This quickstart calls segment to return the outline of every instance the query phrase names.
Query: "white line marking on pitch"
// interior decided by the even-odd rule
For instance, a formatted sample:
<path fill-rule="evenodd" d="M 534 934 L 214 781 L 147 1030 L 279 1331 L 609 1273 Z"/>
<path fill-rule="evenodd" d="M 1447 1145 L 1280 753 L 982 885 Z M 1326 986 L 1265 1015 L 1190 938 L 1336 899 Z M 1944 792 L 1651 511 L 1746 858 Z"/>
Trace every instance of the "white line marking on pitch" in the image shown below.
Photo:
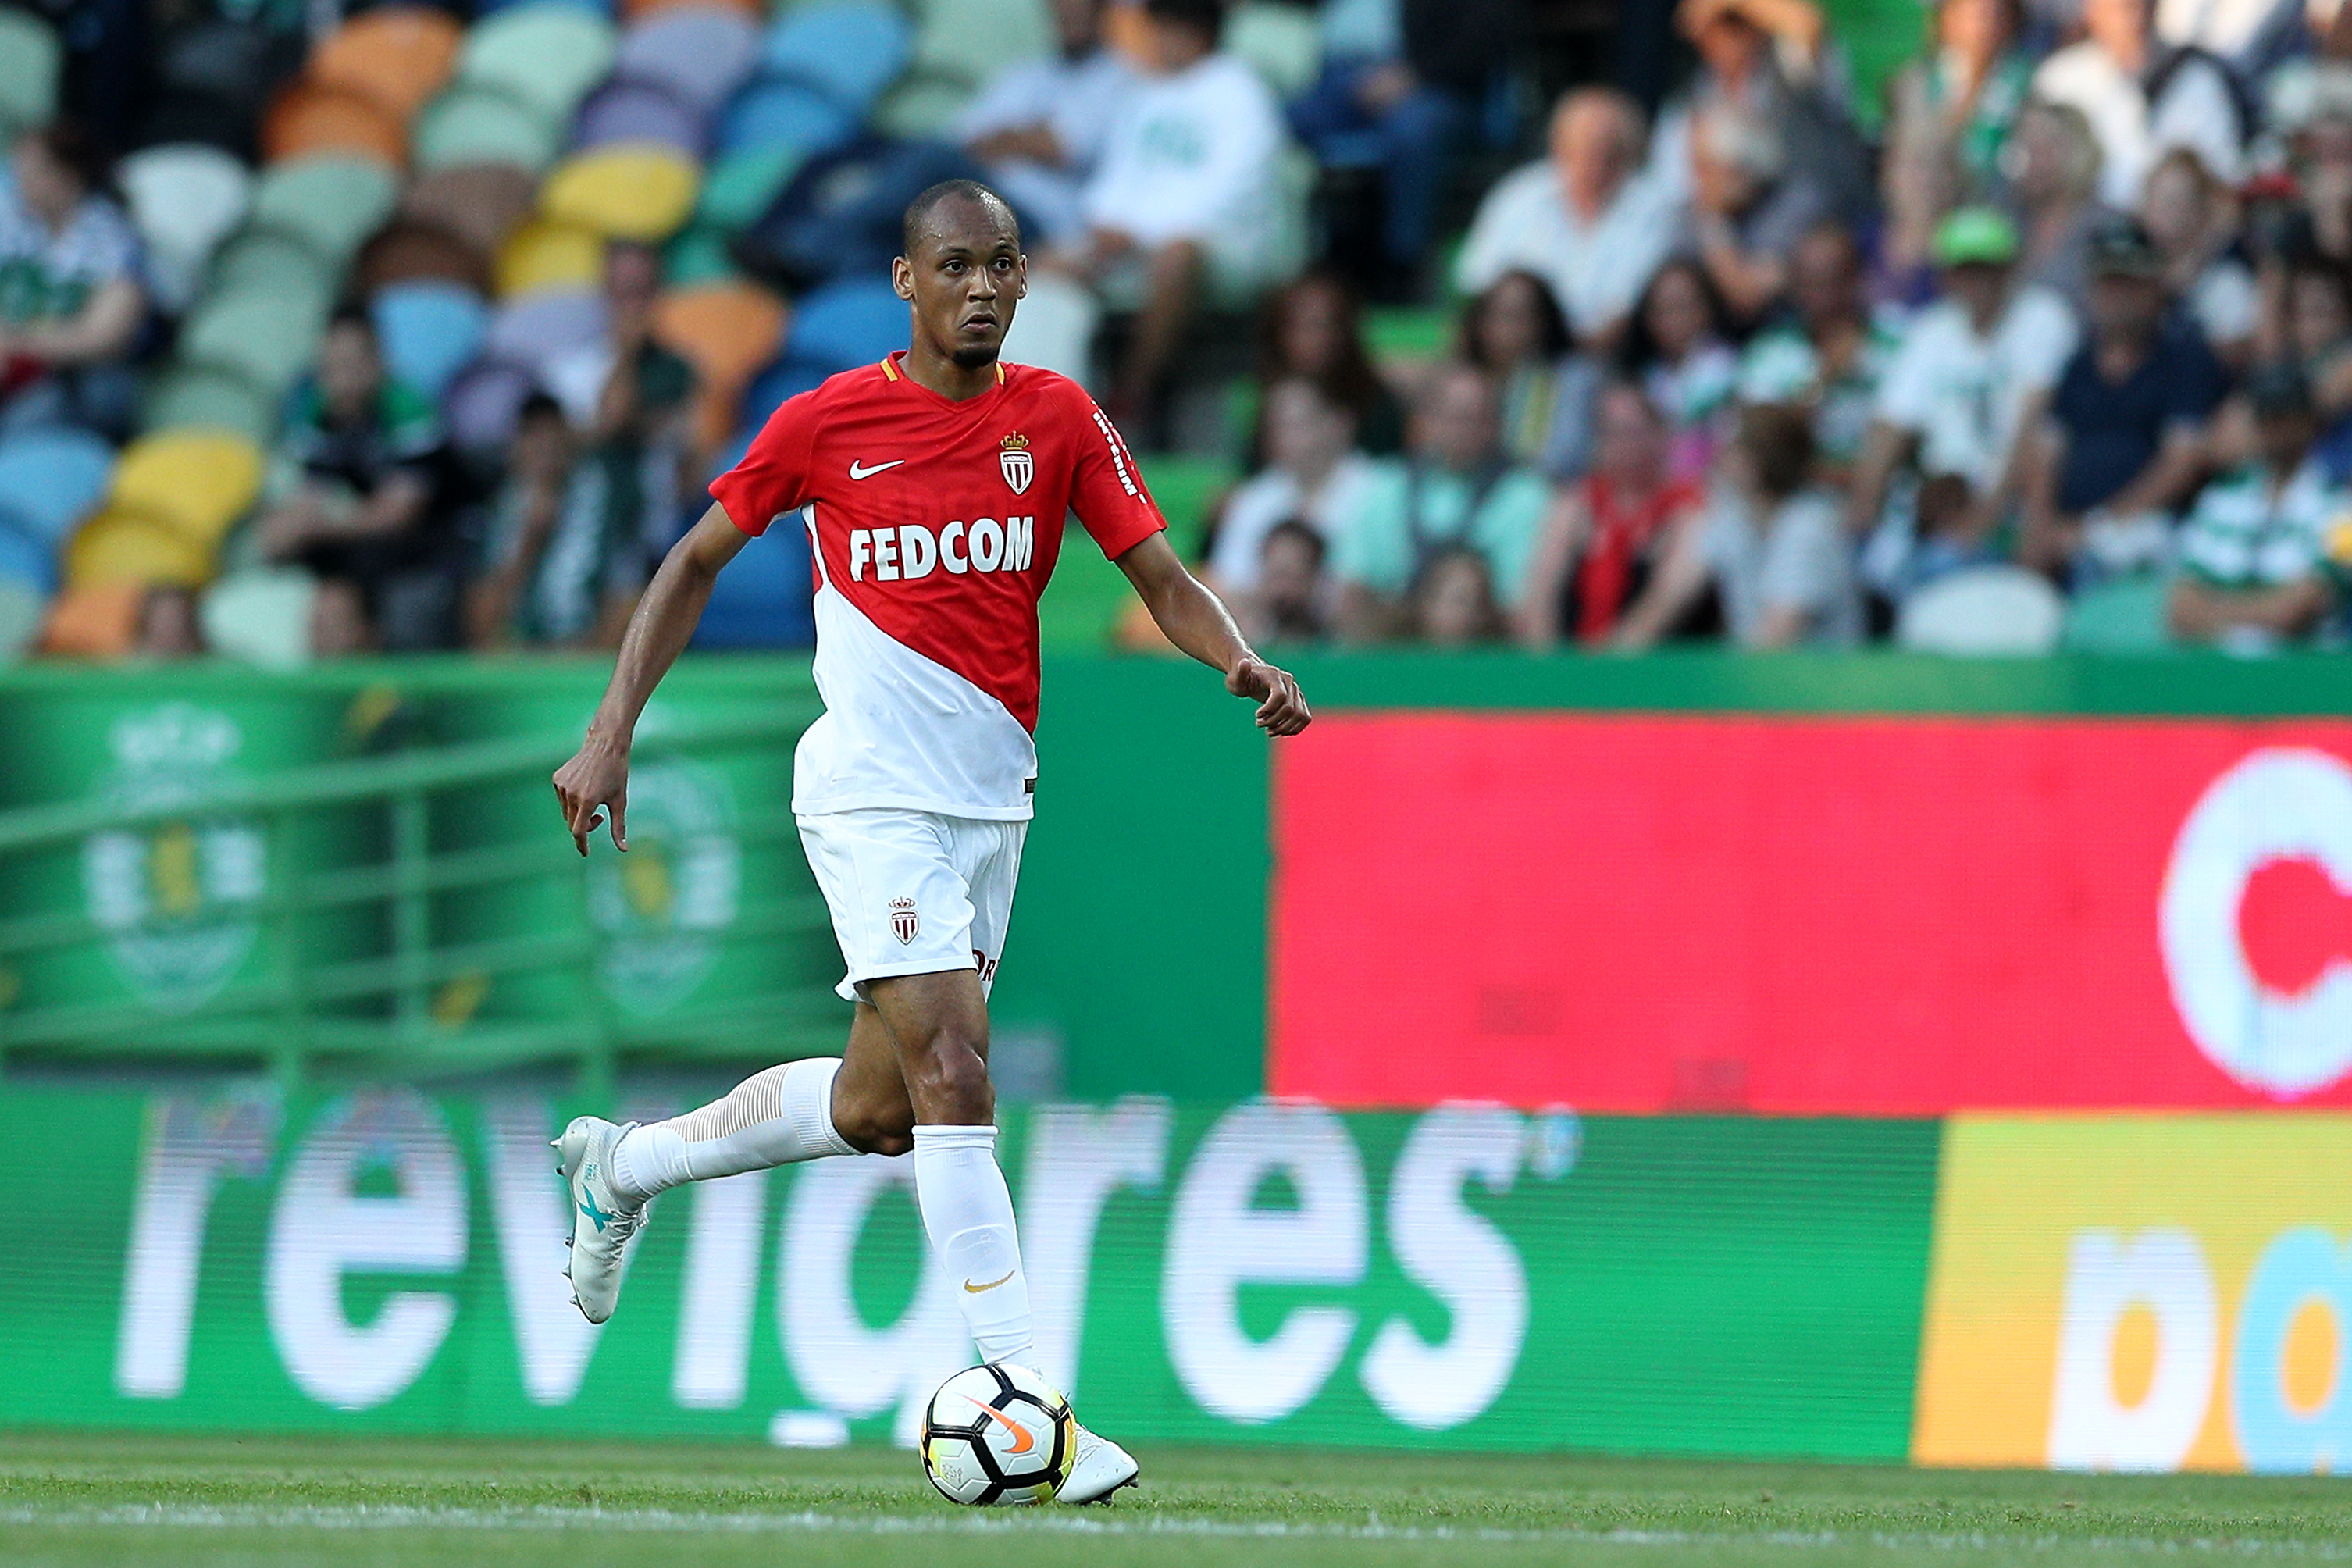
<path fill-rule="evenodd" d="M 2263 1540 L 2031 1537 L 1966 1533 L 1731 1532 L 1389 1525 L 1374 1520 L 1360 1524 L 1121 1517 L 1059 1511 L 1003 1510 L 929 1518 L 840 1516 L 816 1512 L 718 1512 L 554 1506 L 485 1509 L 371 1505 L 273 1507 L 141 1504 L 94 1508 L 0 1507 L 0 1526 L 348 1531 L 408 1529 L 538 1531 L 585 1528 L 650 1532 L 834 1533 L 877 1536 L 1026 1532 L 1133 1537 L 1150 1536 L 1689 1548 L 1767 1546 L 1794 1548 L 1864 1547 L 1895 1551 L 2090 1551 L 2352 1561 L 2352 1545 Z"/>

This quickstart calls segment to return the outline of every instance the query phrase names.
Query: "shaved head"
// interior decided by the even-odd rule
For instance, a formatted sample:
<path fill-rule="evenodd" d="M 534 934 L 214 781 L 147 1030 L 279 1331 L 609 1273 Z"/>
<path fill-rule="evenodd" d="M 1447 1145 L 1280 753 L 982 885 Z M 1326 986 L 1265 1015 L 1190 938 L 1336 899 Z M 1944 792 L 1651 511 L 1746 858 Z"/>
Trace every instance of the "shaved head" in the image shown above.
<path fill-rule="evenodd" d="M 903 253 L 911 258 L 923 239 L 975 207 L 987 216 L 987 220 L 1009 233 L 1017 250 L 1021 240 L 1017 219 L 1005 200 L 988 187 L 973 180 L 959 178 L 938 182 L 917 195 L 904 212 L 902 238 Z"/>

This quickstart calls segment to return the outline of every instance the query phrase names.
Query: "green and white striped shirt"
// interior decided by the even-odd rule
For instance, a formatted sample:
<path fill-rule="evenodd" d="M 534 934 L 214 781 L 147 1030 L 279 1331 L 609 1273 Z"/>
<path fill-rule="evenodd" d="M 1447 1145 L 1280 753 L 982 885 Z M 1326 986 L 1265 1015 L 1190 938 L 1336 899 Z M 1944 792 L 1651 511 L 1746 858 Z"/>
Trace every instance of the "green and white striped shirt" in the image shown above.
<path fill-rule="evenodd" d="M 2199 581 L 2223 589 L 2267 588 L 2296 582 L 2352 555 L 2352 493 L 2328 483 L 2316 460 L 2306 460 L 2274 494 L 2265 468 L 2252 465 L 2214 481 L 2200 493 L 2179 536 L 2181 569 Z"/>

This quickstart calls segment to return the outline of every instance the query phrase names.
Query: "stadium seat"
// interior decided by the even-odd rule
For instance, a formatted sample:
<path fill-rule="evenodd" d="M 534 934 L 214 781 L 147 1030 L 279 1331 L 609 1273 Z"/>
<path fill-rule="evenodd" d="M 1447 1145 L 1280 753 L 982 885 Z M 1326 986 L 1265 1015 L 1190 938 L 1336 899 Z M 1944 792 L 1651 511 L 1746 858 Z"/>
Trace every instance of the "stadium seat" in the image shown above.
<path fill-rule="evenodd" d="M 135 512 L 110 507 L 83 525 L 71 539 L 65 552 L 65 578 L 68 589 L 89 588 L 127 582 L 142 584 L 171 583 L 197 587 L 209 579 L 213 570 L 212 550 L 179 533 L 161 521 Z"/>
<path fill-rule="evenodd" d="M 12 7 L 0 11 L 0 132 L 9 133 L 47 122 L 56 114 L 63 51 L 56 32 L 43 20 L 26 11 Z"/>
<path fill-rule="evenodd" d="M 691 160 L 667 149 L 656 146 L 614 146 L 583 153 L 559 166 L 550 176 L 541 193 L 541 214 L 551 222 L 574 226 L 611 239 L 658 242 L 675 232 L 691 214 L 698 190 L 698 168 Z"/>
<path fill-rule="evenodd" d="M 254 569 L 223 576 L 205 591 L 198 608 L 207 647 L 218 655 L 268 668 L 297 668 L 310 661 L 310 626 L 318 584 L 309 573 L 292 569 Z"/>
<path fill-rule="evenodd" d="M 488 310 L 478 294 L 463 286 L 444 281 L 424 280 L 392 285 L 377 292 L 370 304 L 387 364 L 394 377 L 429 398 L 438 399 L 459 371 L 475 357 L 488 333 Z"/>
<path fill-rule="evenodd" d="M 698 222 L 678 232 L 663 249 L 663 276 L 668 284 L 680 287 L 735 281 L 742 276 L 730 250 L 728 233 L 712 226 Z"/>
<path fill-rule="evenodd" d="M 14 659 L 33 647 L 39 637 L 48 595 L 28 584 L 0 575 L 0 659 Z"/>
<path fill-rule="evenodd" d="M 751 382 L 740 401 L 738 425 L 755 430 L 786 400 L 818 385 L 841 367 L 787 357 L 765 368 Z"/>
<path fill-rule="evenodd" d="M 448 229 L 483 255 L 495 255 L 500 245 L 536 209 L 537 182 L 530 171 L 509 164 L 482 163 L 438 169 L 413 182 L 402 197 L 400 211 L 404 216 Z"/>
<path fill-rule="evenodd" d="M 37 535 L 37 531 L 0 505 L 0 588 L 28 589 L 42 598 L 55 591 L 58 579 L 57 550 L 51 542 Z"/>
<path fill-rule="evenodd" d="M 100 508 L 114 461 L 114 451 L 103 438 L 79 429 L 62 427 L 29 431 L 0 442 L 0 501 L 11 517 L 47 546 L 54 546 Z"/>
<path fill-rule="evenodd" d="M 478 361 L 456 377 L 441 398 L 442 421 L 451 444 L 460 450 L 474 453 L 500 453 L 513 436 L 521 405 L 535 388 L 535 379 L 529 370 L 493 360 Z"/>
<path fill-rule="evenodd" d="M 143 436 L 123 449 L 106 498 L 108 509 L 149 519 L 207 551 L 215 550 L 232 526 L 251 510 L 260 496 L 265 463 L 263 449 L 247 437 L 225 432 L 172 431 Z"/>
<path fill-rule="evenodd" d="M 878 361 L 890 353 L 907 347 L 910 332 L 908 307 L 886 279 L 863 279 L 833 284 L 814 291 L 797 303 L 785 341 L 785 357 L 810 363 L 826 364 L 835 371 Z"/>
<path fill-rule="evenodd" d="M 759 30 L 742 12 L 703 5 L 669 9 L 633 23 L 620 38 L 615 73 L 624 78 L 659 84 L 708 116 L 745 81 L 757 66 L 762 43 Z"/>
<path fill-rule="evenodd" d="M 706 172 L 698 205 L 698 220 L 730 234 L 743 230 L 763 215 L 805 161 L 803 150 L 790 146 L 763 146 L 745 149 L 722 157 Z"/>
<path fill-rule="evenodd" d="M 873 127 L 883 134 L 907 140 L 952 140 L 956 124 L 974 93 L 970 81 L 925 70 L 906 74 L 886 91 L 868 117 Z"/>
<path fill-rule="evenodd" d="M 282 301 L 289 307 L 323 317 L 332 303 L 340 283 L 337 266 L 299 238 L 269 229 L 250 227 L 217 250 L 208 272 L 205 299 L 207 303 L 233 296 L 257 295 Z"/>
<path fill-rule="evenodd" d="M 374 100 L 400 122 L 405 125 L 441 88 L 455 68 L 463 29 L 446 12 L 425 6 L 394 5 L 370 10 L 348 20 L 313 49 L 306 71 L 312 80 L 343 88 Z"/>
<path fill-rule="evenodd" d="M 242 435 L 265 447 L 276 438 L 278 400 L 266 388 L 244 374 L 223 367 L 181 362 L 170 366 L 150 384 L 141 411 L 142 430 L 202 429 L 227 431 Z"/>
<path fill-rule="evenodd" d="M 336 154 L 372 159 L 397 171 L 406 163 L 407 138 L 401 123 L 373 100 L 342 88 L 304 82 L 285 89 L 272 105 L 262 125 L 261 144 L 266 163 L 325 154 Z"/>
<path fill-rule="evenodd" d="M 749 19 L 761 19 L 764 14 L 761 0 L 623 0 L 622 15 L 634 24 L 664 16 L 674 11 L 719 11 L 735 14 Z"/>
<path fill-rule="evenodd" d="M 912 31 L 905 16 L 894 6 L 867 0 L 850 0 L 787 13 L 771 31 L 763 52 L 765 75 L 814 86 L 853 114 L 863 116 L 887 86 L 906 69 L 912 51 Z"/>
<path fill-rule="evenodd" d="M 557 223 L 541 216 L 528 222 L 513 233 L 499 251 L 494 267 L 497 297 L 505 300 L 551 289 L 572 289 L 590 285 L 600 279 L 604 243 L 596 232 L 572 224 Z"/>
<path fill-rule="evenodd" d="M 238 294 L 205 300 L 189 316 L 179 337 L 179 353 L 184 362 L 215 366 L 244 375 L 272 398 L 282 396 L 310 367 L 324 321 L 319 314 L 289 310 L 283 301 L 265 294 Z"/>
<path fill-rule="evenodd" d="M 1314 84 L 1322 68 L 1322 42 L 1315 12 L 1303 7 L 1261 0 L 1235 6 L 1228 15 L 1222 37 L 1222 48 L 1253 66 L 1279 100 L 1288 102 Z"/>
<path fill-rule="evenodd" d="M 610 22 L 588 9 L 566 5 L 540 4 L 504 9 L 478 22 L 468 32 L 462 47 L 458 76 L 469 84 L 504 89 L 559 122 L 567 119 L 588 91 L 610 73 L 616 52 L 616 38 Z"/>
<path fill-rule="evenodd" d="M 975 26 L 968 0 L 914 0 L 911 9 L 917 20 L 910 66 L 911 70 L 978 88 L 1008 66 L 1052 53 L 1056 47 L 1055 31 L 1046 0 L 990 0 L 986 26 Z M 1109 7 L 1110 21 L 1129 13 L 1129 6 Z"/>
<path fill-rule="evenodd" d="M 131 576 L 87 585 L 70 586 L 52 599 L 47 607 L 37 646 L 46 655 L 116 660 L 128 656 L 134 647 L 148 584 L 143 580 Z"/>
<path fill-rule="evenodd" d="M 415 217 L 396 217 L 368 240 L 360 252 L 352 269 L 351 284 L 363 298 L 398 283 L 434 280 L 458 284 L 479 292 L 487 291 L 491 277 L 490 260 L 457 233 Z"/>
<path fill-rule="evenodd" d="M 505 90 L 460 83 L 436 99 L 416 120 L 414 136 L 414 160 L 419 173 L 480 164 L 506 164 L 540 174 L 552 162 L 562 143 L 562 120 L 530 101 Z"/>
<path fill-rule="evenodd" d="M 541 290 L 501 305 L 491 319 L 484 348 L 485 357 L 537 373 L 551 360 L 604 342 L 609 327 L 604 300 L 594 289 L 575 284 L 569 288 Z"/>
<path fill-rule="evenodd" d="M 253 209 L 256 222 L 302 238 L 340 268 L 390 217 L 398 203 L 399 183 L 391 170 L 373 161 L 328 156 L 278 163 L 264 174 L 254 191 Z"/>
<path fill-rule="evenodd" d="M 2101 653 L 2142 653 L 2166 650 L 2173 646 L 2167 623 L 2166 605 L 2170 584 L 2162 574 L 2154 573 L 2115 580 L 2076 592 L 2069 605 L 2062 645 L 2069 650 Z"/>
<path fill-rule="evenodd" d="M 807 534 L 797 512 L 772 523 L 762 534 L 749 541 L 715 583 L 690 644 L 697 648 L 750 648 L 812 646 L 815 639 L 812 603 L 813 581 Z"/>
<path fill-rule="evenodd" d="M 797 81 L 761 79 L 739 94 L 723 115 L 716 145 L 722 155 L 751 150 L 793 150 L 806 157 L 845 145 L 856 136 L 858 127 L 857 113 L 838 104 L 815 87 Z"/>
<path fill-rule="evenodd" d="M 616 78 L 592 92 L 580 107 L 573 123 L 570 144 L 576 152 L 617 145 L 655 144 L 673 149 L 681 155 L 698 162 L 703 154 L 706 138 L 706 114 L 660 84 Z"/>
<path fill-rule="evenodd" d="M 1936 580 L 1910 595 L 1902 605 L 1895 632 L 1896 643 L 1908 650 L 1968 656 L 2045 655 L 2057 646 L 2065 613 L 2064 602 L 2044 576 L 2010 565 L 1965 568 Z"/>
<path fill-rule="evenodd" d="M 656 312 L 656 335 L 695 365 L 698 380 L 697 435 L 706 446 L 715 447 L 733 426 L 742 392 L 755 373 L 772 360 L 780 346 L 786 321 L 785 308 L 769 291 L 747 283 L 722 283 L 700 287 L 670 289 L 658 301 Z"/>
<path fill-rule="evenodd" d="M 219 148 L 202 144 L 178 143 L 147 148 L 121 162 L 114 175 L 147 251 L 150 272 L 160 306 L 175 315 L 194 300 L 214 249 L 244 220 L 251 201 L 252 177 L 240 161 Z"/>

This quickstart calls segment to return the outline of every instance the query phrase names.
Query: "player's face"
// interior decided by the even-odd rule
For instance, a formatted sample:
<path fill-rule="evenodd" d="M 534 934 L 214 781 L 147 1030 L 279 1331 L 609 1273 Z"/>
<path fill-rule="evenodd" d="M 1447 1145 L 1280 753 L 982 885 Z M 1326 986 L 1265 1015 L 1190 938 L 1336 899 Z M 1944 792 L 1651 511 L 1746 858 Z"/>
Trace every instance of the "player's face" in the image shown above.
<path fill-rule="evenodd" d="M 900 258 L 893 269 L 899 294 L 913 303 L 915 332 L 956 363 L 969 370 L 995 362 L 1025 287 L 1025 264 L 1010 215 L 992 204 L 950 202 L 939 207 L 909 257 Z"/>

